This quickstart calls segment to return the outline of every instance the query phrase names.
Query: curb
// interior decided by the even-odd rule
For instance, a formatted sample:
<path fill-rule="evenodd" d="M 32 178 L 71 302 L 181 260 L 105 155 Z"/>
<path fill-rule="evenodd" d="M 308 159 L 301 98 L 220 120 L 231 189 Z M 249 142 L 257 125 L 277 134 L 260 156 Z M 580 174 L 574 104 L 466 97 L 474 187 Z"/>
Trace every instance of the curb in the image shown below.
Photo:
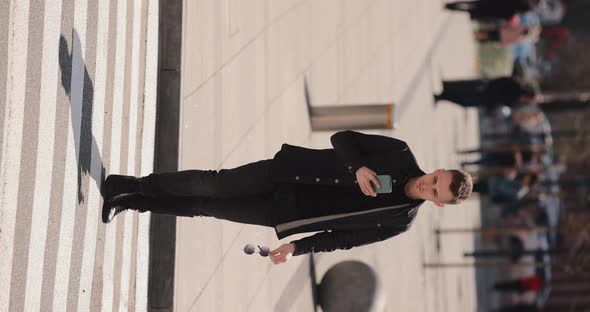
<path fill-rule="evenodd" d="M 180 101 L 180 78 L 183 0 L 159 0 L 159 39 L 158 79 L 154 163 L 154 172 L 178 171 L 178 164 Z M 176 218 L 172 216 L 167 216 L 151 214 L 150 229 L 149 281 L 148 290 L 148 311 L 173 311 L 174 305 L 174 299 L 176 239 Z"/>

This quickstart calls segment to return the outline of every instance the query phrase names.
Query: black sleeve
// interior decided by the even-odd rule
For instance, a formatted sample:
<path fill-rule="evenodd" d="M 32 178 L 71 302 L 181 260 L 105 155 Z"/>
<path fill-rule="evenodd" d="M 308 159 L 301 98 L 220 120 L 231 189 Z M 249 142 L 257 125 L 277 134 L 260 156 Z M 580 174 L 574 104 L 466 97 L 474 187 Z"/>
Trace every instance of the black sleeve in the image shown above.
<path fill-rule="evenodd" d="M 394 236 L 402 232 L 398 228 L 389 227 L 373 229 L 350 231 L 325 231 L 292 242 L 295 246 L 295 256 L 305 254 L 311 252 L 329 252 L 338 249 L 346 250 L 351 248 L 385 240 Z"/>
<path fill-rule="evenodd" d="M 398 151 L 402 152 L 408 150 L 407 144 L 403 141 L 386 136 L 365 134 L 358 132 L 348 130 L 344 131 L 338 132 L 331 136 L 331 142 L 334 149 L 345 165 L 350 173 L 354 175 L 358 169 L 364 165 L 362 162 L 362 155 L 394 151 Z"/>

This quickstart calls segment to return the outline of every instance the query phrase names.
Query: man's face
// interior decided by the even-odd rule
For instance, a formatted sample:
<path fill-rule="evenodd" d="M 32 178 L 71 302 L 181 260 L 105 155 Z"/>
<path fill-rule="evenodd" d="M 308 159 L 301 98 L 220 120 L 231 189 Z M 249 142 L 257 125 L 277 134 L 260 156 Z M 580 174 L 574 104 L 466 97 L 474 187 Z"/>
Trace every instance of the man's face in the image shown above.
<path fill-rule="evenodd" d="M 443 207 L 445 205 L 441 203 L 451 201 L 454 197 L 450 189 L 450 185 L 452 181 L 452 174 L 444 169 L 439 169 L 431 173 L 417 178 L 409 187 L 408 192 L 411 197 L 432 201 L 438 206 Z"/>

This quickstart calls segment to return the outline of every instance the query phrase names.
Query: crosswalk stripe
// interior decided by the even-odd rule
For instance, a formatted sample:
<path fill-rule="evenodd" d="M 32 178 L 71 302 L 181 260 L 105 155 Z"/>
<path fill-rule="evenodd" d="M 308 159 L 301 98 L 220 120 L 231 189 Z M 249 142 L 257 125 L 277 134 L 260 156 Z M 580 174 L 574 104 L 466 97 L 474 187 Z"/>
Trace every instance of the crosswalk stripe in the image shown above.
<path fill-rule="evenodd" d="M 13 253 L 14 234 L 15 226 L 21 156 L 22 137 L 25 100 L 26 76 L 22 74 L 27 67 L 29 0 L 15 0 L 10 2 L 9 25 L 9 32 L 6 92 L 6 108 L 4 118 L 4 128 L 2 145 L 2 160 L 0 164 L 0 208 L 0 212 L 0 256 L 0 284 L 4 289 L 0 293 L 0 311 L 8 311 L 9 307 Z"/>
<path fill-rule="evenodd" d="M 142 142 L 141 167 L 140 171 L 141 175 L 147 175 L 153 171 L 153 163 L 155 132 L 156 100 L 158 46 L 159 0 L 149 0 L 147 12 L 147 36 L 146 41 L 144 93 L 144 101 Z M 148 264 L 149 260 L 149 236 L 150 218 L 149 213 L 143 213 L 139 215 L 137 241 L 136 297 L 135 305 L 135 311 L 147 311 L 147 301 L 149 268 Z"/>
<path fill-rule="evenodd" d="M 131 57 L 132 45 L 132 26 L 134 18 L 133 15 L 133 0 L 125 0 L 127 13 L 126 25 L 125 52 L 125 70 L 123 78 L 122 107 L 123 116 L 126 118 L 127 122 L 124 122 L 121 132 L 120 174 L 132 174 L 127 171 L 128 158 L 128 154 L 132 149 L 129 145 L 129 114 L 130 104 L 129 99 L 131 92 L 131 67 L 132 61 Z M 125 264 L 125 260 L 128 250 L 124 250 L 124 246 L 126 233 L 126 228 L 129 224 L 128 219 L 125 219 L 126 213 L 118 217 L 116 221 L 117 233 L 115 247 L 115 261 L 114 274 L 115 278 L 113 282 L 113 298 L 112 307 L 113 311 L 118 311 L 121 299 L 121 277 Z"/>
<path fill-rule="evenodd" d="M 124 76 L 125 64 L 125 49 L 127 14 L 127 1 L 118 1 L 117 14 L 117 35 L 115 47 L 116 55 L 113 100 L 112 118 L 111 153 L 110 158 L 111 162 L 109 171 L 115 173 L 120 172 L 120 160 L 121 138 Z M 111 311 L 113 307 L 113 275 L 115 264 L 115 248 L 116 226 L 113 224 L 107 225 L 105 241 L 103 269 L 103 284 L 102 303 L 101 305 L 102 311 Z"/>
<path fill-rule="evenodd" d="M 58 251 L 57 255 L 55 279 L 53 294 L 53 311 L 66 311 L 71 260 L 71 255 L 76 209 L 79 205 L 77 201 L 78 188 L 77 181 L 77 150 L 79 152 L 82 106 L 84 83 L 84 60 L 86 41 L 87 0 L 79 0 L 75 2 L 74 17 L 74 30 L 72 44 L 72 63 L 70 97 L 70 105 L 71 127 L 68 128 L 65 167 L 63 199 L 62 204 Z"/>
<path fill-rule="evenodd" d="M 55 120 L 54 146 L 58 147 L 53 152 L 52 184 L 50 197 L 49 216 L 46 238 L 44 258 L 44 264 L 41 291 L 41 301 L 40 306 L 50 310 L 53 305 L 53 291 L 55 283 L 60 239 L 61 221 L 64 191 L 64 181 L 67 177 L 66 167 L 68 131 L 71 123 L 70 104 L 71 71 L 72 67 L 72 37 L 74 21 L 74 0 L 62 0 L 59 51 L 58 61 L 60 68 L 55 87 L 57 92 L 56 100 L 57 102 Z"/>
<path fill-rule="evenodd" d="M 7 55 L 9 32 L 3 30 L 8 30 L 9 20 L 10 5 L 10 1 L 0 1 L 0 31 L 0 54 L 0 98 L 4 100 L 5 96 L 7 76 Z M 4 125 L 4 115 L 6 107 L 6 101 L 0 101 L 0 138 L 3 137 Z M 2 162 L 3 150 L 2 144 L 0 144 L 0 163 Z"/>
<path fill-rule="evenodd" d="M 40 98 L 44 104 L 40 106 L 39 124 L 38 141 L 38 151 L 33 203 L 33 210 L 31 227 L 31 234 L 29 242 L 29 254 L 28 261 L 24 311 L 40 311 L 41 279 L 44 262 L 44 255 L 46 239 L 52 174 L 56 101 L 56 90 L 55 79 L 57 78 L 59 37 L 53 34 L 59 33 L 61 13 L 61 0 L 45 0 L 43 47 Z"/>
<path fill-rule="evenodd" d="M 95 112 L 93 108 L 95 95 L 94 84 L 94 76 L 96 68 L 96 32 L 98 1 L 88 1 L 86 9 L 87 17 L 85 22 L 86 28 L 84 55 L 83 59 L 84 71 L 81 121 L 78 148 L 76 152 L 78 160 L 78 188 L 79 192 L 78 203 L 75 214 L 70 259 L 69 276 L 67 292 L 67 307 L 66 312 L 77 312 L 77 304 L 80 293 L 80 285 L 82 270 L 82 262 L 84 251 L 85 236 L 87 228 L 93 225 L 86 222 L 94 211 L 89 209 L 92 203 L 89 199 L 90 190 L 100 189 L 101 173 L 93 173 L 91 168 L 92 154 L 100 155 L 100 149 L 95 140 L 95 136 L 92 130 L 92 119 Z M 85 290 L 81 289 L 83 295 Z"/>
<path fill-rule="evenodd" d="M 92 130 L 99 151 L 92 150 L 91 161 L 91 176 L 100 176 L 102 168 L 102 162 L 100 153 L 103 145 L 104 117 L 105 86 L 106 82 L 106 62 L 108 55 L 108 37 L 109 15 L 109 5 L 108 0 L 100 0 L 98 4 L 97 35 L 96 52 L 96 70 L 94 87 L 95 95 L 93 111 Z M 77 311 L 88 311 L 89 309 L 93 281 L 92 281 L 95 257 L 95 247 L 98 223 L 100 220 L 100 195 L 98 189 L 90 186 L 88 196 L 88 209 L 85 232 L 84 246 L 88 246 L 84 250 L 82 258 L 81 274 L 78 294 Z"/>
<path fill-rule="evenodd" d="M 121 285 L 119 295 L 119 311 L 126 311 L 128 308 L 128 300 L 129 290 L 128 292 L 130 274 L 129 270 L 131 258 L 130 252 L 131 246 L 131 241 L 133 225 L 133 213 L 127 211 L 122 217 L 124 218 L 124 222 L 122 258 L 122 262 L 121 273 L 119 277 Z"/>
<path fill-rule="evenodd" d="M 116 0 L 109 0 L 108 45 L 108 56 L 106 60 L 106 75 L 104 101 L 104 106 L 105 112 L 109 112 L 105 117 L 105 127 L 103 130 L 103 150 L 102 155 L 105 168 L 111 168 L 111 155 L 114 154 L 113 148 L 119 149 L 119 143 L 116 147 L 112 143 L 112 134 L 114 126 L 113 121 L 113 101 L 115 90 L 115 84 L 114 80 L 116 69 L 116 43 L 118 26 L 117 19 L 117 12 L 118 6 Z M 113 232 L 112 225 L 107 225 L 100 223 L 98 227 L 97 236 L 95 258 L 95 264 L 93 270 L 93 290 L 90 299 L 91 311 L 100 311 L 102 307 L 103 296 L 105 284 L 105 270 L 112 269 L 113 264 L 104 263 L 110 258 L 104 254 L 109 251 L 107 243 L 109 233 Z"/>
<path fill-rule="evenodd" d="M 31 208 L 33 204 L 34 184 L 36 172 L 37 152 L 37 142 L 39 129 L 40 101 L 40 93 L 41 81 L 40 73 L 42 69 L 42 55 L 43 27 L 29 27 L 28 32 L 27 70 L 19 74 L 26 76 L 26 89 L 22 144 L 18 194 L 18 202 L 14 235 L 15 239 L 13 250 L 12 278 L 10 286 L 13 290 L 10 295 L 9 311 L 23 311 L 24 307 L 25 293 L 21 290 L 26 288 L 27 261 L 29 253 L 28 243 L 31 233 L 31 225 L 33 212 Z M 37 5 L 30 7 L 28 25 L 43 25 L 43 9 L 44 1 L 40 0 Z"/>
<path fill-rule="evenodd" d="M 133 0 L 133 16 L 131 58 L 131 92 L 129 100 L 130 105 L 129 116 L 129 130 L 127 172 L 129 174 L 135 174 L 135 168 L 136 134 L 137 126 L 137 111 L 138 93 L 139 49 L 140 51 L 139 40 L 140 36 L 139 32 L 141 18 L 140 14 L 141 10 L 141 0 Z M 130 254 L 134 223 L 134 217 L 132 213 L 128 212 L 124 214 L 124 221 L 123 252 L 121 272 L 121 281 L 119 305 L 119 311 L 126 311 L 128 308 L 130 272 L 131 260 L 132 258 Z"/>

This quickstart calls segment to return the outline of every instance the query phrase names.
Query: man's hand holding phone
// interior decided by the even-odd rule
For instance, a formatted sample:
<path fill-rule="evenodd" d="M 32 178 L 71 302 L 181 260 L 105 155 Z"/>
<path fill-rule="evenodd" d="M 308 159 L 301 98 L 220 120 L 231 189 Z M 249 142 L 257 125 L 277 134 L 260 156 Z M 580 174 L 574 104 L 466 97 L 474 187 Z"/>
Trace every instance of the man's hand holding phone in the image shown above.
<path fill-rule="evenodd" d="M 377 195 L 371 184 L 372 181 L 375 184 L 377 188 L 381 188 L 381 185 L 379 181 L 376 176 L 376 173 L 367 167 L 363 166 L 356 171 L 356 178 L 359 186 L 364 194 L 368 196 L 376 197 Z"/>

